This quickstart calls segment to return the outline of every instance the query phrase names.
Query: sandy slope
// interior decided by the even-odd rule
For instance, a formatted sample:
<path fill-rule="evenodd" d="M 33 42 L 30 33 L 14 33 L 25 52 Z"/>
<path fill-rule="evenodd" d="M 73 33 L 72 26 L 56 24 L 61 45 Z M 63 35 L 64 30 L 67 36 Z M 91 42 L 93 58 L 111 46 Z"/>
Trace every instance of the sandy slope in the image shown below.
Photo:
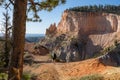
<path fill-rule="evenodd" d="M 120 68 L 113 67 L 109 66 L 104 66 L 103 64 L 99 63 L 100 62 L 96 59 L 90 59 L 83 61 L 76 62 L 64 63 L 55 63 L 55 64 L 50 62 L 50 59 L 46 56 L 35 56 L 35 59 L 39 61 L 39 62 L 32 65 L 31 66 L 27 65 L 24 66 L 24 72 L 28 72 L 34 75 L 35 75 L 39 76 L 37 77 L 38 79 L 36 80 L 71 80 L 73 78 L 77 78 L 74 80 L 80 79 L 80 77 L 91 74 L 100 74 L 104 76 L 105 78 L 105 80 L 120 80 Z"/>

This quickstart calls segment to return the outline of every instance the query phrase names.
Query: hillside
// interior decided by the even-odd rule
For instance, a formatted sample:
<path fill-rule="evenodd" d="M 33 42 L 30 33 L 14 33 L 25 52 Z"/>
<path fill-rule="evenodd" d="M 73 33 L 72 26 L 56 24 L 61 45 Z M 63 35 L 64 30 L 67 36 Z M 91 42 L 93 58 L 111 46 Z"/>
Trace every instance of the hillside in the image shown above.
<path fill-rule="evenodd" d="M 105 49 L 110 46 L 114 45 L 114 42 L 117 41 L 119 42 L 120 40 L 120 16 L 115 14 L 108 13 L 90 12 L 79 12 L 66 10 L 62 15 L 61 20 L 57 26 L 55 24 L 51 25 L 50 26 L 46 31 L 46 36 L 44 40 L 38 43 L 48 48 L 51 51 L 56 52 L 54 53 L 58 54 L 58 57 L 64 61 L 65 61 L 67 55 L 72 57 L 69 58 L 70 61 L 74 61 L 87 59 L 99 54 L 100 52 L 101 51 Z M 74 51 L 74 55 L 73 53 Z"/>
<path fill-rule="evenodd" d="M 26 73 L 30 75 L 35 79 L 32 80 L 119 80 L 120 78 L 120 71 L 119 73 L 120 69 L 119 67 L 106 66 L 99 62 L 98 58 L 85 60 L 83 61 L 76 62 L 64 63 L 56 62 L 55 64 L 50 61 L 51 60 L 47 55 L 45 56 L 34 56 L 35 60 L 39 62 L 37 63 L 35 63 L 30 66 L 28 65 L 24 65 L 24 74 Z M 82 79 L 82 78 L 86 78 L 87 79 Z"/>
<path fill-rule="evenodd" d="M 53 63 L 51 58 L 48 54 L 43 56 L 39 55 L 33 55 L 33 63 L 31 64 L 30 60 L 26 63 L 28 64 L 24 64 L 24 75 L 26 74 L 30 76 L 31 80 L 120 80 L 120 67 L 114 67 L 116 66 L 120 66 L 120 44 L 117 44 L 116 47 L 115 47 L 109 51 L 104 55 L 100 56 L 96 58 L 93 58 L 82 61 L 72 62 L 57 62 Z"/>
<path fill-rule="evenodd" d="M 26 34 L 25 38 L 26 40 L 26 42 L 31 42 L 29 43 L 34 42 L 38 42 L 42 39 L 43 39 L 45 35 L 43 34 Z"/>
<path fill-rule="evenodd" d="M 25 60 L 27 64 L 24 65 L 24 73 L 28 73 L 37 80 L 120 80 L 119 74 L 120 75 L 119 69 L 120 70 L 119 65 L 120 67 L 120 16 L 116 14 L 107 13 L 91 12 L 80 12 L 65 10 L 58 25 L 52 23 L 48 29 L 46 29 L 46 34 L 44 39 L 43 39 L 35 45 L 34 46 L 34 50 L 40 52 L 34 55 L 32 53 L 32 59 Z M 57 55 L 56 63 L 52 63 L 51 54 L 54 53 Z M 32 65 L 31 61 L 32 62 L 34 63 Z"/>

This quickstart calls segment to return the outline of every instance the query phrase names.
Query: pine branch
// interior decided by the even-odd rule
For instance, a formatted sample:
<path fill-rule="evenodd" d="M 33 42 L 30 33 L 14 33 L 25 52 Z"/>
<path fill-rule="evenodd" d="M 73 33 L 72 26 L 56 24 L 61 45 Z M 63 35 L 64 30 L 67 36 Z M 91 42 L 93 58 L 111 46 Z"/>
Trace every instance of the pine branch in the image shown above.
<path fill-rule="evenodd" d="M 52 7 L 49 5 L 41 5 L 40 3 L 36 2 L 32 1 L 34 0 L 28 0 L 31 2 L 27 4 L 30 4 L 34 6 L 39 5 L 37 6 L 44 7 Z"/>
<path fill-rule="evenodd" d="M 29 0 L 33 7 L 34 7 L 36 13 L 36 6 L 33 0 Z"/>
<path fill-rule="evenodd" d="M 11 0 L 9 0 L 12 5 L 14 5 L 14 2 Z"/>
<path fill-rule="evenodd" d="M 7 9 L 11 3 L 9 3 L 4 6 L 6 6 L 5 9 Z"/>

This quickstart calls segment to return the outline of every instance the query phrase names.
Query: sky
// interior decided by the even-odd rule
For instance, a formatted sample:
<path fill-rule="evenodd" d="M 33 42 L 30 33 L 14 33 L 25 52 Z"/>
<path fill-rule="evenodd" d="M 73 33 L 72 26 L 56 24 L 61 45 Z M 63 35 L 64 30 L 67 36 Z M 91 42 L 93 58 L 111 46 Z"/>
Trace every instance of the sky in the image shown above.
<path fill-rule="evenodd" d="M 58 6 L 55 8 L 50 12 L 45 11 L 43 10 L 39 12 L 40 17 L 42 20 L 42 22 L 27 22 L 26 27 L 26 33 L 35 34 L 45 34 L 46 29 L 50 26 L 50 24 L 56 23 L 57 24 L 60 22 L 62 14 L 63 14 L 64 10 L 74 7 L 79 6 L 89 5 L 93 5 L 97 4 L 95 5 L 103 4 L 103 5 L 107 4 L 116 5 L 120 5 L 120 0 L 66 0 L 66 3 Z M 0 8 L 0 23 L 2 19 L 2 12 L 5 11 Z M 12 15 L 11 12 L 10 15 Z"/>

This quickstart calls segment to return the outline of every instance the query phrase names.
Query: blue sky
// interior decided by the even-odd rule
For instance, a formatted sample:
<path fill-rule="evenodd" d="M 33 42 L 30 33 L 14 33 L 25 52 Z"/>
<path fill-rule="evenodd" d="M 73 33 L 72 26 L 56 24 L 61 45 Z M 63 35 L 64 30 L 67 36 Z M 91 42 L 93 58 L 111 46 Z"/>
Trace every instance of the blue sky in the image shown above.
<path fill-rule="evenodd" d="M 61 16 L 65 9 L 66 9 L 77 6 L 91 5 L 98 4 L 104 4 L 102 5 L 107 4 L 120 5 L 120 0 L 67 0 L 66 3 L 67 4 L 57 6 L 57 7 L 50 12 L 45 11 L 41 11 L 39 14 L 42 20 L 42 22 L 38 23 L 40 22 L 34 22 L 36 23 L 31 22 L 27 22 L 26 29 L 26 33 L 43 34 L 44 34 L 46 30 L 46 28 L 48 28 L 51 23 L 55 23 L 58 24 L 60 22 Z M 0 18 L 2 17 L 0 12 Z M 1 11 L 0 11 L 1 13 L 2 11 L 2 10 L 0 7 Z M 1 22 L 2 19 L 0 19 L 0 22 Z"/>

